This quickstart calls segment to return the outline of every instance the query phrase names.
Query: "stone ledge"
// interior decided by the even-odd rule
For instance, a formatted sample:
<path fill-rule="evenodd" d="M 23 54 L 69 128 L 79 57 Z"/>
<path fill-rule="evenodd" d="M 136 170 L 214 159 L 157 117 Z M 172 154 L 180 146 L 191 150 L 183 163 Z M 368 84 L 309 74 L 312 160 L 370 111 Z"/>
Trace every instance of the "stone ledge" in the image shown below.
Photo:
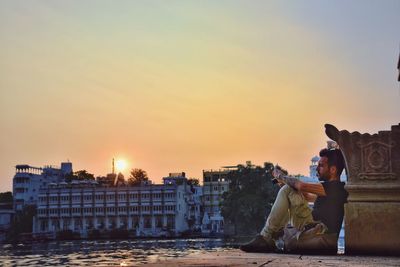
<path fill-rule="evenodd" d="M 253 253 L 246 253 L 236 249 L 229 249 L 229 250 L 210 252 L 203 252 L 193 253 L 182 257 L 172 258 L 166 258 L 160 257 L 145 265 L 156 266 L 188 266 L 192 267 L 205 266 L 266 266 L 270 267 L 291 266 L 311 266 L 315 267 L 324 266 L 361 266 L 400 266 L 400 257 L 387 257 L 365 256 L 349 256 L 345 255 L 323 256 L 297 255 L 293 254 Z"/>
<path fill-rule="evenodd" d="M 349 194 L 348 201 L 351 202 L 400 202 L 400 185 L 395 184 L 375 185 L 364 185 L 352 184 L 348 183 L 345 187 Z"/>

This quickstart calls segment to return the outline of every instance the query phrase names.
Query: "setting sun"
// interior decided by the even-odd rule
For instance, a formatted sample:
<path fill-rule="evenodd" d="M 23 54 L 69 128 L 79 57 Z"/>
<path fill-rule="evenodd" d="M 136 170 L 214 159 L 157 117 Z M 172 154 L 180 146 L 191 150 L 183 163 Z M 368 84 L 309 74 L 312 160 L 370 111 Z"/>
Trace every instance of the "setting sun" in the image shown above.
<path fill-rule="evenodd" d="M 115 162 L 115 167 L 117 172 L 122 172 L 126 169 L 127 165 L 127 162 L 123 159 L 117 159 Z"/>

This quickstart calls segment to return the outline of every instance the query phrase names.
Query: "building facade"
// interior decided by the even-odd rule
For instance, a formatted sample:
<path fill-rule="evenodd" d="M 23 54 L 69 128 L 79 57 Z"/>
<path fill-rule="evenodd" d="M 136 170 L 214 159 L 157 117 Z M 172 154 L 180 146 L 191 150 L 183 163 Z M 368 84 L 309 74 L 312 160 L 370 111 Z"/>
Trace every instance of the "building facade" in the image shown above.
<path fill-rule="evenodd" d="M 203 204 L 204 214 L 202 220 L 202 234 L 223 234 L 224 226 L 224 222 L 223 218 L 221 214 L 221 209 L 220 205 L 222 201 L 222 195 L 225 191 L 229 190 L 229 183 L 227 179 L 227 175 L 230 170 L 226 169 L 221 170 L 203 170 Z"/>
<path fill-rule="evenodd" d="M 30 166 L 31 165 L 16 165 L 16 172 L 13 178 L 13 189 L 14 211 L 21 211 L 25 205 L 36 205 L 38 200 L 39 190 L 44 187 L 47 187 L 49 183 L 56 183 L 60 182 L 64 180 L 64 175 L 72 173 L 72 163 L 66 162 L 61 164 L 61 168 L 50 166 L 46 166 L 42 168 Z"/>
<path fill-rule="evenodd" d="M 311 160 L 311 165 L 309 167 L 309 171 L 310 169 L 309 174 L 311 179 L 318 180 L 317 170 L 318 162 L 320 158 L 318 156 L 314 156 Z"/>
<path fill-rule="evenodd" d="M 51 184 L 46 188 L 40 189 L 37 213 L 34 219 L 33 233 L 57 232 L 67 230 L 79 233 L 83 238 L 92 230 L 108 231 L 113 230 L 126 230 L 134 232 L 136 236 L 174 236 L 189 230 L 190 211 L 192 206 L 189 200 L 192 194 L 185 178 L 174 179 L 174 177 L 164 178 L 164 184 L 157 185 L 153 184 L 131 187 L 127 186 L 117 187 L 107 187 L 99 186 L 96 181 L 82 182 L 75 184 L 68 184 L 64 182 L 56 184 Z"/>

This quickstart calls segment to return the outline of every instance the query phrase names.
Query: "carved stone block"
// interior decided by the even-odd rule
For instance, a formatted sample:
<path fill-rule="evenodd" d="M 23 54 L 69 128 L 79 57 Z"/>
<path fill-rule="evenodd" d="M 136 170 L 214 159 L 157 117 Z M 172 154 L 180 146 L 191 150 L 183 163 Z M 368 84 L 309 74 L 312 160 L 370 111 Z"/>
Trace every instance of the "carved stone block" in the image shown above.
<path fill-rule="evenodd" d="M 381 131 L 377 134 L 361 134 L 357 132 L 340 131 L 332 125 L 326 124 L 326 135 L 337 142 L 344 155 L 348 179 L 346 188 L 349 193 L 348 203 L 345 209 L 345 252 L 349 254 L 359 253 L 366 254 L 391 254 L 400 255 L 400 131 L 400 124 L 391 127 L 391 131 Z"/>

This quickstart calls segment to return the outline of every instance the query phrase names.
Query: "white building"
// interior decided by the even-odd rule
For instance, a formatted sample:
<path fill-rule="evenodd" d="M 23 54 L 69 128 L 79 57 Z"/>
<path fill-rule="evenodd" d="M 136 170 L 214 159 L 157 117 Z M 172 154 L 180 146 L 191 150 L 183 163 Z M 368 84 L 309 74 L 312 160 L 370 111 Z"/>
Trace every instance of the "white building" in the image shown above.
<path fill-rule="evenodd" d="M 203 202 L 204 214 L 202 220 L 202 234 L 223 234 L 224 228 L 224 220 L 221 214 L 221 209 L 220 205 L 222 201 L 222 194 L 229 189 L 229 182 L 226 178 L 230 170 L 226 169 L 222 170 L 203 170 Z"/>
<path fill-rule="evenodd" d="M 134 231 L 136 236 L 154 236 L 177 235 L 189 229 L 190 210 L 191 206 L 190 200 L 192 193 L 185 177 L 166 177 L 163 184 L 154 184 L 131 187 L 126 186 L 120 187 L 101 187 L 95 181 L 79 182 L 51 184 L 46 188 L 40 189 L 37 213 L 34 219 L 33 233 L 56 232 L 64 230 L 69 230 L 80 233 L 84 237 L 90 230 L 97 230 L 104 231 L 117 229 Z"/>
<path fill-rule="evenodd" d="M 193 204 L 194 204 L 191 209 L 191 216 L 195 217 L 194 218 L 194 221 L 193 230 L 200 231 L 201 231 L 202 220 L 204 211 L 203 213 L 202 211 L 203 207 L 203 187 L 201 186 L 194 186 L 192 190 L 193 194 L 192 196 L 193 200 Z"/>
<path fill-rule="evenodd" d="M 318 180 L 317 170 L 318 162 L 320 158 L 318 156 L 314 156 L 311 160 L 311 165 L 309 166 L 310 174 L 310 178 L 313 179 Z"/>
<path fill-rule="evenodd" d="M 185 172 L 180 172 L 178 173 L 169 173 L 169 177 L 164 177 L 163 180 L 164 184 L 168 184 L 185 185 L 186 189 L 185 201 L 187 202 L 188 208 L 188 212 L 187 217 L 189 228 L 188 230 L 193 231 L 201 231 L 202 209 L 203 187 L 199 186 L 189 185 L 186 176 Z"/>
<path fill-rule="evenodd" d="M 42 168 L 34 167 L 27 165 L 16 165 L 16 173 L 13 179 L 13 188 L 14 210 L 19 211 L 26 205 L 36 205 L 40 188 L 45 187 L 50 183 L 56 183 L 60 182 L 64 180 L 64 175 L 72 172 L 72 163 L 68 162 L 64 163 L 61 163 L 61 168 L 50 166 L 46 166 Z"/>

